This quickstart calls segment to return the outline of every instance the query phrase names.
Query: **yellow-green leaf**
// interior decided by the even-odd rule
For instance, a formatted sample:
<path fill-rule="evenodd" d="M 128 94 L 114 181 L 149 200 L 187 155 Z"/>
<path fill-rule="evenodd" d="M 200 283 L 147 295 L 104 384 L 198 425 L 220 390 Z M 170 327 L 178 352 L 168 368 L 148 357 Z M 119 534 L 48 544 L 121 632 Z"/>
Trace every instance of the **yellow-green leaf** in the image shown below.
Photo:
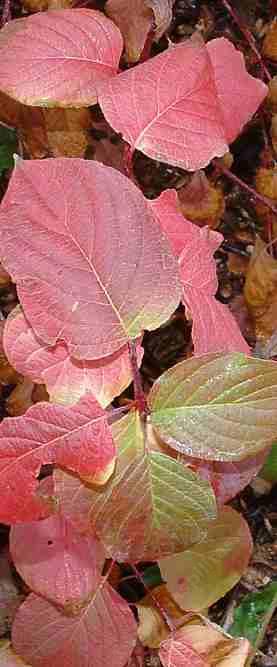
<path fill-rule="evenodd" d="M 180 452 L 194 457 L 222 461 L 240 460 L 248 456 L 253 455 L 267 447 L 277 438 L 277 366 L 275 362 L 249 357 L 240 353 L 233 354 L 211 354 L 193 358 L 180 363 L 167 371 L 156 381 L 150 393 L 149 403 L 152 413 L 151 420 L 160 437 L 169 445 Z"/>

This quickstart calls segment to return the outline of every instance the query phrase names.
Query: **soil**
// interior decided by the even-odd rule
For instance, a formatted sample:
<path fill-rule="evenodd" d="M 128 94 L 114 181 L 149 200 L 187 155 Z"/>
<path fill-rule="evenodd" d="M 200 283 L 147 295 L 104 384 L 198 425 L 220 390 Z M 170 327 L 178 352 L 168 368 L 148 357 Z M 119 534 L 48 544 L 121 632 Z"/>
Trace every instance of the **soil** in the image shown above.
<path fill-rule="evenodd" d="M 225 212 L 218 229 L 224 236 L 224 242 L 216 255 L 219 284 L 217 298 L 231 308 L 242 324 L 243 332 L 251 346 L 255 347 L 255 334 L 244 305 L 243 290 L 245 276 L 256 234 L 261 232 L 261 222 L 256 212 L 254 200 L 243 190 L 223 175 L 216 173 L 213 165 L 206 170 L 208 177 L 216 177 L 225 194 Z M 256 489 L 250 485 L 233 501 L 233 506 L 243 513 L 250 526 L 255 546 L 252 559 L 247 571 L 238 585 L 215 605 L 210 610 L 211 619 L 228 628 L 232 620 L 234 608 L 246 592 L 258 590 L 269 582 L 277 579 L 277 497 L 276 486 L 263 495 L 257 495 Z M 168 36 L 174 42 L 178 42 L 193 34 L 196 28 L 200 28 L 205 39 L 224 36 L 231 40 L 244 54 L 249 71 L 254 75 L 261 76 L 261 68 L 247 41 L 221 0 L 176 0 L 173 11 L 173 19 Z M 147 391 L 155 379 L 169 367 L 192 354 L 191 322 L 187 320 L 184 308 L 180 306 L 168 323 L 153 333 L 146 332 L 143 341 L 145 352 L 142 368 L 144 386 Z M 252 120 L 231 148 L 234 159 L 232 171 L 241 179 L 253 187 L 255 170 L 268 160 L 270 144 L 269 131 L 269 119 L 265 110 Z M 134 174 L 145 195 L 150 198 L 156 197 L 165 189 L 171 187 L 178 189 L 191 179 L 191 175 L 181 170 L 149 159 L 140 153 L 136 153 L 134 159 Z M 264 34 L 276 11 L 276 2 L 268 0 L 233 0 L 232 5 L 238 11 L 242 25 L 254 34 L 259 49 Z M 269 667 L 277 664 L 277 613 L 269 623 L 259 656 L 253 664 L 257 667 Z M 0 311 L 5 318 L 17 302 L 15 286 L 11 284 L 0 289 Z M 0 419 L 6 416 L 6 401 L 15 385 L 9 385 L 4 388 L 0 401 Z M 8 528 L 0 525 L 0 551 L 6 549 L 8 542 Z M 11 14 L 14 19 L 22 15 L 22 9 L 18 0 L 11 0 Z M 166 36 L 152 46 L 153 55 L 167 47 Z M 0 194 L 4 194 L 10 173 L 6 172 L 0 181 Z M 130 388 L 115 402 L 118 406 L 132 395 Z M 272 76 L 276 75 L 276 63 L 268 61 L 265 65 Z M 150 654 L 146 661 L 149 666 L 158 665 L 156 656 Z M 23 583 L 16 577 L 20 595 L 26 592 Z M 0 0 L 0 16 L 3 11 L 3 0 Z M 144 593 L 140 586 L 137 591 L 138 597 Z M 9 625 L 5 628 L 7 637 L 10 629 Z M 105 3 L 100 1 L 97 6 L 102 7 Z"/>

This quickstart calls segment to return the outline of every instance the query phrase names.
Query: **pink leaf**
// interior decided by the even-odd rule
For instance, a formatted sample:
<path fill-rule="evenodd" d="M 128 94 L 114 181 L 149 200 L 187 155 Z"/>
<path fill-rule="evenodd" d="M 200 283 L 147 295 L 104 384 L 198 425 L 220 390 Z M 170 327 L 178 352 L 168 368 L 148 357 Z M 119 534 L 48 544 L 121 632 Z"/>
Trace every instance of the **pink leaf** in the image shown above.
<path fill-rule="evenodd" d="M 188 457 L 183 457 L 186 465 L 191 465 L 202 478 L 210 482 L 217 499 L 218 504 L 222 505 L 228 502 L 244 489 L 257 474 L 262 467 L 268 455 L 268 449 L 258 453 L 254 456 L 248 457 L 240 461 L 229 462 L 213 461 L 206 461 Z"/>
<path fill-rule="evenodd" d="M 213 256 L 222 241 L 222 235 L 206 227 L 201 228 L 186 220 L 181 213 L 176 192 L 171 190 L 166 190 L 155 200 L 149 204 L 159 225 L 167 236 L 173 253 L 179 258 L 179 268 L 183 289 L 183 300 L 186 306 L 191 313 L 193 321 L 192 334 L 195 354 L 204 354 L 210 352 L 231 352 L 240 351 L 249 354 L 249 348 L 242 336 L 235 320 L 228 307 L 220 303 L 214 298 L 217 288 L 216 264 Z"/>
<path fill-rule="evenodd" d="M 6 418 L 0 426 L 0 491 L 1 499 L 0 520 L 5 523 L 15 523 L 21 521 L 30 521 L 45 517 L 50 514 L 50 509 L 42 498 L 36 495 L 37 485 L 36 479 L 43 464 L 55 463 L 81 475 L 85 478 L 94 481 L 104 482 L 112 472 L 114 464 L 115 448 L 105 412 L 91 395 L 86 395 L 78 404 L 70 408 L 43 403 L 32 406 L 23 417 Z"/>
<path fill-rule="evenodd" d="M 31 590 L 43 596 L 54 603 L 66 608 L 67 613 L 76 613 L 82 606 L 87 605 L 90 596 L 95 592 L 100 581 L 102 568 L 105 560 L 103 549 L 93 536 L 80 536 L 69 521 L 57 514 L 45 520 L 12 526 L 10 537 L 10 548 L 12 557 L 17 570 Z"/>
<path fill-rule="evenodd" d="M 102 13 L 88 9 L 81 8 L 44 12 L 10 22 L 1 30 L 0 41 L 0 87 L 2 91 L 23 103 L 33 106 L 88 106 L 96 103 L 99 86 L 106 80 L 116 74 L 122 49 L 122 37 L 117 27 Z"/>
<path fill-rule="evenodd" d="M 60 510 L 63 516 L 69 520 L 74 525 L 75 529 L 81 533 L 91 532 L 91 522 L 90 515 L 93 497 L 92 490 L 89 486 L 84 484 L 77 476 L 70 474 L 63 470 L 56 469 L 53 476 L 54 480 L 54 494 L 57 499 Z"/>
<path fill-rule="evenodd" d="M 251 118 L 265 98 L 268 92 L 267 87 L 262 81 L 249 75 L 245 67 L 243 55 L 231 42 L 224 38 L 220 38 L 209 41 L 207 45 L 208 52 L 213 66 L 217 93 L 223 118 L 226 140 L 230 145 L 241 131 L 243 127 Z"/>
<path fill-rule="evenodd" d="M 208 48 L 197 34 L 192 39 L 177 45 L 170 45 L 166 51 L 146 62 L 106 82 L 99 97 L 99 102 L 106 118 L 112 127 L 122 134 L 133 150 L 137 149 L 154 159 L 194 171 L 206 166 L 214 157 L 223 155 L 228 149 L 228 141 L 233 140 L 244 124 L 255 112 L 267 93 L 267 86 L 247 74 L 240 55 L 226 39 L 211 41 Z M 231 98 L 232 111 L 225 114 L 222 110 L 223 103 L 228 105 Z M 236 75 L 237 68 L 239 73 L 237 84 Z M 221 51 L 223 56 L 223 66 L 221 62 Z M 233 127 L 230 123 L 234 117 Z"/>
<path fill-rule="evenodd" d="M 100 105 L 106 118 L 115 130 L 120 132 L 133 149 L 137 149 L 154 159 L 191 170 L 197 170 L 207 165 L 213 157 L 222 155 L 228 150 L 214 83 L 213 70 L 206 47 L 198 37 L 170 47 L 164 52 L 131 70 L 122 73 L 106 84 L 99 98 Z"/>
<path fill-rule="evenodd" d="M 125 345 L 129 339 L 138 337 L 144 328 L 154 329 L 167 320 L 179 303 L 181 293 L 176 260 L 172 255 L 166 239 L 160 232 L 141 192 L 131 181 L 117 171 L 93 161 L 64 158 L 18 162 L 1 206 L 0 227 L 1 245 L 4 249 L 5 261 L 17 283 L 18 293 L 26 316 L 37 336 L 50 346 L 61 340 L 66 341 L 71 356 L 81 359 L 98 359 L 111 355 Z"/>
<path fill-rule="evenodd" d="M 108 583 L 104 583 L 98 589 L 88 606 L 79 615 L 74 617 L 65 615 L 49 602 L 33 594 L 28 597 L 19 610 L 14 623 L 12 632 L 13 646 L 20 656 L 31 663 L 32 667 L 86 667 L 92 664 L 96 667 L 102 667 L 110 664 L 114 667 L 124 667 L 131 654 L 136 642 L 136 623 L 127 603 L 110 587 Z"/>
<path fill-rule="evenodd" d="M 250 349 L 243 337 L 236 321 L 226 305 L 219 302 L 211 295 L 205 293 L 205 289 L 192 288 L 188 285 L 184 285 L 184 294 L 183 301 L 192 314 L 193 320 L 192 334 L 194 345 L 194 352 L 199 355 L 211 352 L 242 352 L 246 354 L 250 354 Z"/>
<path fill-rule="evenodd" d="M 54 347 L 49 347 L 38 339 L 21 311 L 16 309 L 11 314 L 6 321 L 4 336 L 4 345 L 7 356 L 12 366 L 25 376 L 27 376 L 37 383 L 45 383 L 52 402 L 68 404 L 74 404 L 87 392 L 92 392 L 104 408 L 132 382 L 132 374 L 129 357 L 128 347 L 126 346 L 111 356 L 97 361 L 78 361 L 70 357 L 66 345 L 60 342 Z M 139 346 L 139 361 L 141 361 L 144 349 Z"/>

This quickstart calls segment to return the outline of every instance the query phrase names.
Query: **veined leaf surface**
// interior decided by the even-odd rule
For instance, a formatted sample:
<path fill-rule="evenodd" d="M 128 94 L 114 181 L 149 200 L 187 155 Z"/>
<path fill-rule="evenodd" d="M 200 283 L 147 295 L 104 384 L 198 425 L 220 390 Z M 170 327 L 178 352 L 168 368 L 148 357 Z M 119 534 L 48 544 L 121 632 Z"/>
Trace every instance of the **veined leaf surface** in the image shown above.
<path fill-rule="evenodd" d="M 138 149 L 150 157 L 192 171 L 198 170 L 207 165 L 212 158 L 223 155 L 227 150 L 230 137 L 234 138 L 243 126 L 255 112 L 267 94 L 267 87 L 263 82 L 248 75 L 240 55 L 227 39 L 213 40 L 206 46 L 197 33 L 192 39 L 177 45 L 170 45 L 167 50 L 148 61 L 111 79 L 104 85 L 99 97 L 99 102 L 105 116 L 114 129 L 121 133 L 133 150 Z M 232 113 L 222 114 L 222 106 L 226 101 L 230 102 Z M 238 81 L 233 73 L 238 67 L 239 73 Z M 221 52 L 224 58 L 221 63 Z"/>
<path fill-rule="evenodd" d="M 81 8 L 36 13 L 32 16 L 11 21 L 2 28 L 0 39 L 0 89 L 7 94 L 25 104 L 33 106 L 67 106 L 76 107 L 96 104 L 99 86 L 107 79 L 116 75 L 123 44 L 120 32 L 113 22 L 98 11 Z"/>
<path fill-rule="evenodd" d="M 202 541 L 183 552 L 158 561 L 163 580 L 167 583 L 167 588 L 179 606 L 183 609 L 197 611 L 201 611 L 210 606 L 234 586 L 241 577 L 248 564 L 252 549 L 252 540 L 248 526 L 242 516 L 230 507 L 224 507 L 217 518 L 209 524 L 206 535 Z"/>
<path fill-rule="evenodd" d="M 269 446 L 276 439 L 277 427 L 276 401 L 277 397 L 277 368 L 275 362 L 260 360 L 237 353 L 226 355 L 205 355 L 181 362 L 166 372 L 154 383 L 149 396 L 149 403 L 152 413 L 151 420 L 159 435 L 166 443 L 182 453 L 198 458 L 225 461 L 236 461 L 255 454 Z"/>
<path fill-rule="evenodd" d="M 111 431 L 107 419 L 107 415 L 91 394 L 87 395 L 72 407 L 57 406 L 47 403 L 39 403 L 30 408 L 24 416 L 3 419 L 0 429 L 0 493 L 1 497 L 0 520 L 5 523 L 25 522 L 44 518 L 51 513 L 51 507 L 36 493 L 38 484 L 37 479 L 42 465 L 54 463 L 73 471 L 85 478 L 95 482 L 104 483 L 113 471 L 116 451 Z"/>
<path fill-rule="evenodd" d="M 15 280 L 25 315 L 38 337 L 50 346 L 61 340 L 67 344 L 71 356 L 80 359 L 98 359 L 111 355 L 125 345 L 129 339 L 138 337 L 144 329 L 155 329 L 168 319 L 179 303 L 181 292 L 177 263 L 171 252 L 167 241 L 160 231 L 141 192 L 130 180 L 114 169 L 93 161 L 62 159 L 22 161 L 16 166 L 0 210 L 0 238 L 4 263 Z"/>
<path fill-rule="evenodd" d="M 132 382 L 132 372 L 127 345 L 112 355 L 96 361 L 77 360 L 70 357 L 66 344 L 59 341 L 54 347 L 49 347 L 37 338 L 22 312 L 14 309 L 5 322 L 4 337 L 3 343 L 6 355 L 13 367 L 23 375 L 31 378 L 33 382 L 45 384 L 51 401 L 68 405 L 76 403 L 85 394 L 91 392 L 104 408 Z M 143 355 L 143 350 L 139 345 L 139 362 Z"/>
<path fill-rule="evenodd" d="M 13 526 L 10 535 L 10 551 L 17 570 L 32 591 L 65 608 L 66 613 L 75 613 L 88 603 L 90 596 L 94 594 L 100 582 L 105 558 L 103 549 L 98 541 L 92 536 L 82 536 L 75 530 L 73 525 L 60 514 L 56 514 L 47 519 Z"/>
<path fill-rule="evenodd" d="M 118 447 L 118 459 L 115 473 L 108 484 L 100 490 L 92 491 L 91 518 L 92 526 L 110 556 L 120 561 L 155 560 L 163 555 L 179 551 L 200 540 L 205 535 L 207 522 L 217 514 L 215 500 L 211 487 L 194 473 L 177 461 L 162 453 L 151 451 L 151 444 L 147 439 L 147 426 L 144 434 L 138 413 L 132 412 L 112 426 L 113 434 Z"/>
<path fill-rule="evenodd" d="M 88 606 L 82 610 L 80 614 L 73 616 L 65 615 L 45 599 L 34 594 L 29 595 L 17 613 L 12 631 L 13 646 L 20 656 L 34 667 L 82 667 L 90 665 L 93 661 L 93 667 L 101 667 L 110 663 L 115 667 L 124 667 L 131 654 L 136 642 L 137 627 L 136 622 L 127 602 L 115 592 L 107 582 L 103 582 L 99 587 Z"/>

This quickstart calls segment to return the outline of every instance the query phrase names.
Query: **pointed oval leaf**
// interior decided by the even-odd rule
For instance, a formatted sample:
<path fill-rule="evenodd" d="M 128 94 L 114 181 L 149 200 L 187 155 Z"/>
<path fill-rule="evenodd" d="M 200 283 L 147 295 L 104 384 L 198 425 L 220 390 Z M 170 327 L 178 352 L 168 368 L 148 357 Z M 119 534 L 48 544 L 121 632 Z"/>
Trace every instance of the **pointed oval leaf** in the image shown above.
<path fill-rule="evenodd" d="M 14 564 L 17 570 L 32 591 L 65 608 L 68 613 L 75 613 L 88 602 L 90 596 L 95 592 L 100 581 L 103 564 L 105 559 L 103 549 L 96 539 L 91 536 L 80 536 L 69 521 L 57 514 L 45 520 L 16 525 L 12 527 L 10 535 L 10 549 Z"/>
<path fill-rule="evenodd" d="M 67 616 L 46 600 L 33 594 L 29 596 L 20 608 L 16 616 L 12 631 L 13 646 L 20 656 L 34 667 L 59 667 L 63 666 L 78 667 L 93 664 L 93 667 L 102 667 L 106 664 L 111 664 L 115 667 L 124 667 L 131 654 L 136 642 L 136 623 L 133 615 L 127 603 L 110 587 L 108 583 L 104 583 L 98 590 L 87 607 L 77 616 Z"/>
<path fill-rule="evenodd" d="M 84 483 L 77 475 L 69 474 L 66 470 L 56 469 L 53 474 L 54 484 L 54 495 L 58 503 L 59 509 L 63 516 L 69 520 L 74 526 L 77 531 L 81 533 L 88 533 L 91 527 L 90 514 L 92 499 L 92 487 Z"/>
<path fill-rule="evenodd" d="M 10 22 L 2 29 L 0 37 L 0 87 L 3 92 L 25 104 L 33 106 L 67 106 L 76 107 L 96 104 L 99 86 L 106 80 L 116 74 L 123 44 L 120 32 L 113 22 L 99 12 L 82 8 L 42 12 Z"/>
<path fill-rule="evenodd" d="M 113 471 L 115 456 L 115 446 L 105 412 L 91 395 L 87 395 L 72 407 L 55 406 L 48 403 L 41 403 L 32 407 L 21 417 L 8 418 L 3 421 L 0 428 L 0 493 L 1 497 L 0 520 L 4 523 L 16 523 L 22 521 L 30 521 L 50 515 L 50 508 L 36 493 L 38 475 L 43 464 L 55 463 L 79 474 L 88 479 L 104 483 Z"/>
<path fill-rule="evenodd" d="M 102 407 L 105 407 L 132 382 L 132 371 L 130 363 L 128 347 L 126 346 L 112 355 L 96 361 L 76 360 L 70 357 L 67 347 L 64 343 L 60 342 L 53 347 L 49 347 L 38 339 L 21 311 L 14 309 L 6 321 L 5 326 L 3 343 L 8 358 L 12 366 L 25 376 L 31 378 L 33 382 L 45 384 L 51 401 L 68 405 L 76 403 L 86 393 L 92 392 Z M 138 362 L 142 360 L 143 348 L 139 346 Z"/>
<path fill-rule="evenodd" d="M 225 135 L 228 143 L 232 143 L 241 131 L 244 125 L 249 121 L 265 98 L 268 92 L 267 86 L 259 79 L 253 77 L 246 71 L 243 55 L 230 41 L 225 38 L 214 39 L 207 43 L 207 48 L 213 67 L 217 93 L 224 121 Z"/>
<path fill-rule="evenodd" d="M 214 80 L 213 68 L 205 45 L 199 37 L 194 38 L 178 45 L 171 46 L 164 52 L 107 82 L 99 98 L 99 102 L 106 118 L 116 131 L 120 132 L 133 149 L 137 149 L 154 159 L 194 171 L 207 165 L 213 157 L 222 155 L 228 150 Z"/>
<path fill-rule="evenodd" d="M 161 438 L 170 446 L 184 454 L 198 458 L 225 461 L 240 460 L 255 454 L 269 446 L 276 439 L 277 425 L 276 400 L 277 396 L 277 367 L 275 362 L 260 360 L 237 353 L 226 355 L 205 355 L 182 362 L 167 371 L 154 383 L 149 396 L 149 405 L 152 412 L 151 421 Z"/>
<path fill-rule="evenodd" d="M 145 199 L 137 187 L 118 171 L 95 162 L 69 158 L 50 160 L 21 161 L 15 169 L 7 192 L 1 206 L 0 221 L 0 237 L 5 263 L 17 284 L 18 293 L 26 316 L 37 336 L 50 346 L 61 340 L 67 343 L 70 355 L 79 359 L 99 359 L 112 354 L 124 346 L 130 338 L 136 338 L 144 328 L 155 329 L 170 316 L 179 303 L 181 292 L 176 261 L 150 212 Z"/>
<path fill-rule="evenodd" d="M 209 524 L 206 535 L 202 541 L 183 552 L 158 561 L 162 577 L 166 583 L 169 591 L 179 606 L 183 609 L 197 611 L 201 611 L 207 608 L 228 592 L 240 579 L 248 564 L 252 550 L 252 540 L 248 526 L 242 516 L 230 507 L 223 507 L 217 519 Z"/>
<path fill-rule="evenodd" d="M 151 450 L 151 444 L 143 432 L 138 414 L 133 411 L 111 427 L 118 446 L 118 458 L 116 471 L 108 484 L 100 490 L 91 490 L 91 524 L 109 555 L 119 561 L 155 560 L 163 555 L 174 553 L 200 540 L 205 535 L 207 522 L 217 514 L 215 500 L 210 486 L 182 464 L 168 456 Z M 136 502 L 129 502 L 134 497 Z"/>

